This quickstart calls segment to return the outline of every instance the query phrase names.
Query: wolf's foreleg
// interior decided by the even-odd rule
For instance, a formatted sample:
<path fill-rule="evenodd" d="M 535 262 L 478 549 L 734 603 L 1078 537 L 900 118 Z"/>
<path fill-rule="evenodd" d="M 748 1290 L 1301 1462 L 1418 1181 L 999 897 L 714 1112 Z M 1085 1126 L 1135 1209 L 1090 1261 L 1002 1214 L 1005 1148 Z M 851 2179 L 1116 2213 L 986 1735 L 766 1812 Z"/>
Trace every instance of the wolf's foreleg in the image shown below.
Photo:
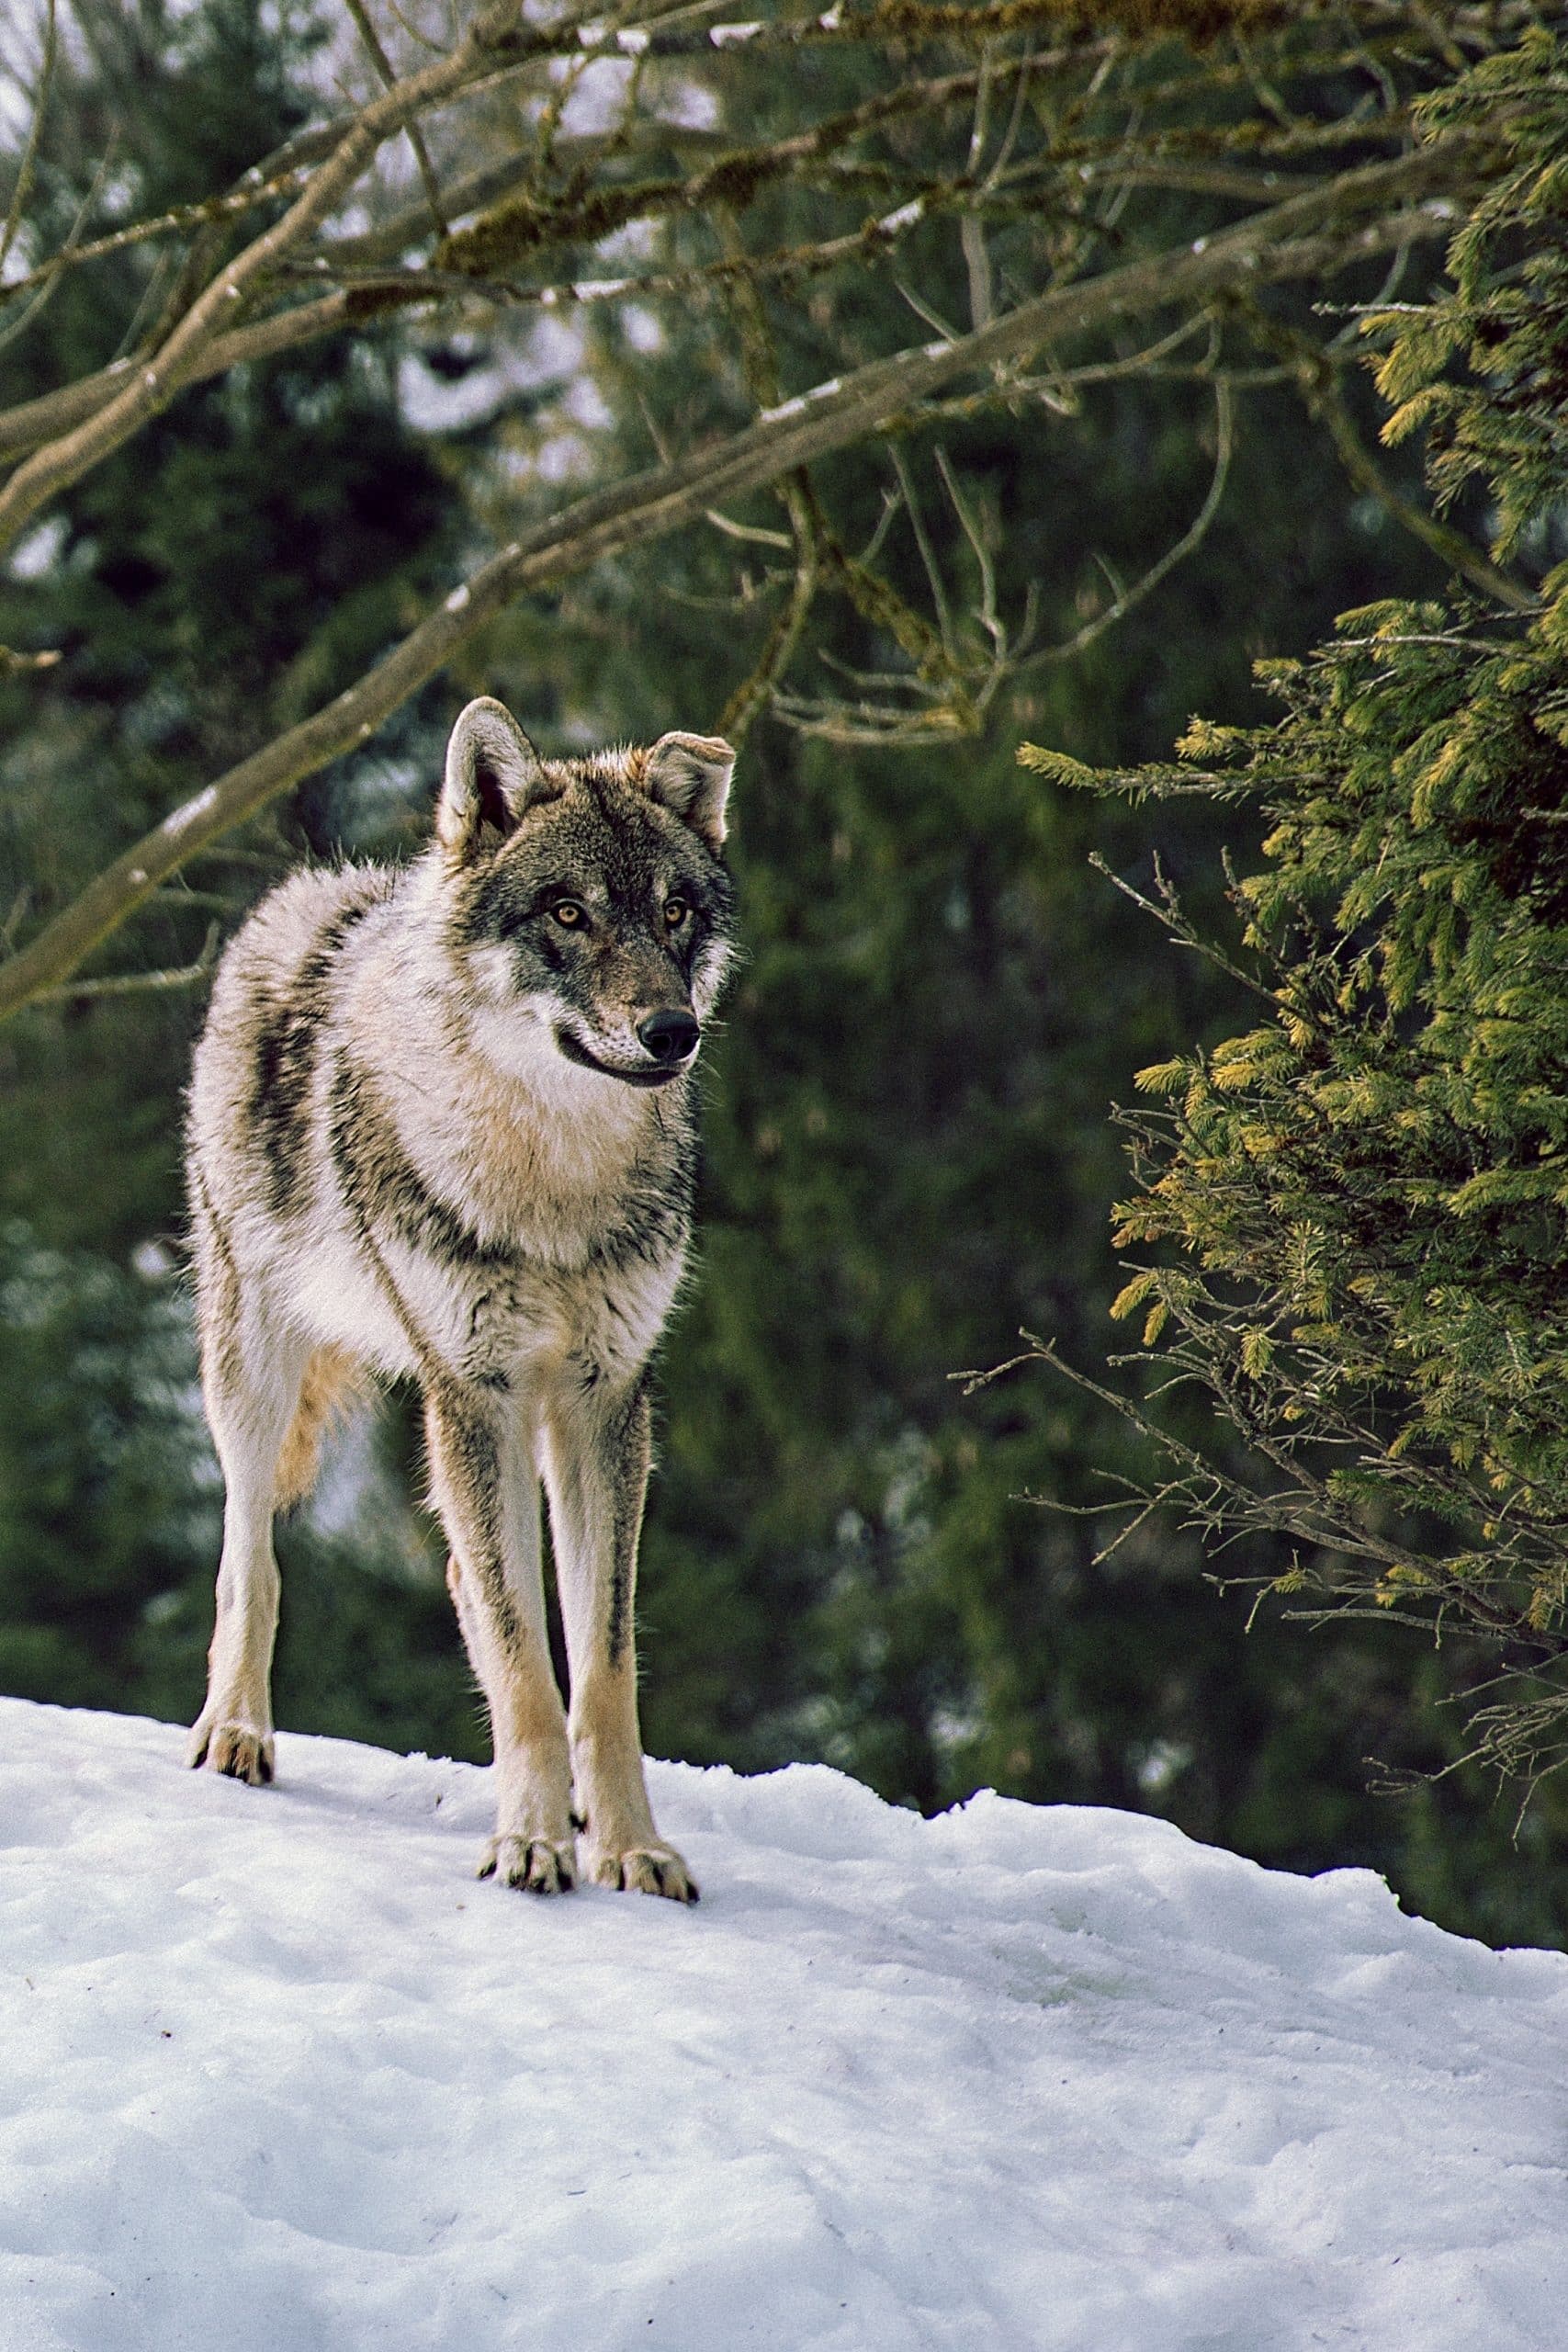
<path fill-rule="evenodd" d="M 633 1614 L 637 1546 L 650 1458 L 647 1383 L 641 1379 L 628 1391 L 605 1396 L 599 1386 L 556 1398 L 545 1414 L 542 1453 L 571 1682 L 570 1736 L 578 1813 L 586 1822 L 587 1872 L 596 1883 L 695 1901 L 698 1890 L 682 1857 L 656 1830 L 647 1792 L 638 1722 Z"/>
<path fill-rule="evenodd" d="M 514 1418 L 502 1419 L 491 1400 L 446 1385 L 426 1396 L 426 1428 L 433 1490 L 451 1547 L 447 1578 L 471 1665 L 486 1698 L 491 1721 L 498 1792 L 497 1832 L 485 1849 L 479 1873 L 538 1893 L 562 1892 L 575 1883 L 575 1857 L 570 1814 L 570 1770 L 563 1710 L 549 1657 L 542 1588 L 536 1475 Z"/>
<path fill-rule="evenodd" d="M 270 1679 L 280 1589 L 272 1533 L 279 1458 L 298 1405 L 309 1351 L 307 1344 L 265 1325 L 258 1313 L 241 1318 L 238 1297 L 214 1305 L 203 1290 L 203 1384 L 208 1417 L 225 1481 L 224 1529 L 206 1702 L 189 1737 L 187 1761 L 254 1784 L 271 1781 L 275 1770 Z"/>

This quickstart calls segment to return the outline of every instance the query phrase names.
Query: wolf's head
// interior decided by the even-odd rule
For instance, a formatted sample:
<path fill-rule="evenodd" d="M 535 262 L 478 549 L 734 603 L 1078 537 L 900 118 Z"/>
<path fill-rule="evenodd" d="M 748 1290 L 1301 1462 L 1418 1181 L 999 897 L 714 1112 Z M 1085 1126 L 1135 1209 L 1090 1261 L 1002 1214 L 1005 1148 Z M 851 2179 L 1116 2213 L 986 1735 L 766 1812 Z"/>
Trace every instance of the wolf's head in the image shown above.
<path fill-rule="evenodd" d="M 670 732 L 652 746 L 565 760 L 542 759 L 503 705 L 486 696 L 466 706 L 451 735 L 435 824 L 446 945 L 477 999 L 474 1030 L 490 1057 L 516 1071 L 540 1075 L 540 1053 L 631 1087 L 660 1087 L 689 1069 L 730 959 L 731 886 L 720 858 L 733 752 L 722 740 Z"/>

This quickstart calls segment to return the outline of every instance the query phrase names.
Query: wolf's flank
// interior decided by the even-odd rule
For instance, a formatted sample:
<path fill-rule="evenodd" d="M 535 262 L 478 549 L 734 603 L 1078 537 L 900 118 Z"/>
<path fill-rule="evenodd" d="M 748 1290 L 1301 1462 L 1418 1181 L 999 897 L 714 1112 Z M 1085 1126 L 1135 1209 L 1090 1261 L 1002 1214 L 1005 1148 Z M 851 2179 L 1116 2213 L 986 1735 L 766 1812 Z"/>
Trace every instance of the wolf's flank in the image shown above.
<path fill-rule="evenodd" d="M 731 888 L 720 856 L 733 752 L 723 741 L 672 732 L 650 747 L 559 761 L 541 757 L 501 703 L 472 701 L 453 729 L 430 847 L 406 870 L 361 865 L 298 874 L 261 905 L 223 958 L 191 1086 L 187 1164 L 207 1411 L 227 1486 L 208 1699 L 191 1737 L 190 1762 L 259 1783 L 275 1770 L 269 1679 L 280 1589 L 271 1534 L 275 1511 L 310 1490 L 322 1422 L 365 1375 L 414 1378 L 423 1396 L 431 1487 L 449 1544 L 448 1584 L 492 1724 L 499 1810 L 480 1871 L 544 1894 L 570 1888 L 577 1877 L 692 1901 L 698 1892 L 682 1859 L 657 1832 L 647 1796 L 637 1709 L 634 1607 L 637 1544 L 649 1464 L 649 1363 L 681 1281 L 690 1234 L 695 1155 L 694 1059 L 730 960 Z M 539 1482 L 547 1499 L 570 1674 L 570 1710 L 564 1712 L 548 1656 L 540 1564 Z"/>

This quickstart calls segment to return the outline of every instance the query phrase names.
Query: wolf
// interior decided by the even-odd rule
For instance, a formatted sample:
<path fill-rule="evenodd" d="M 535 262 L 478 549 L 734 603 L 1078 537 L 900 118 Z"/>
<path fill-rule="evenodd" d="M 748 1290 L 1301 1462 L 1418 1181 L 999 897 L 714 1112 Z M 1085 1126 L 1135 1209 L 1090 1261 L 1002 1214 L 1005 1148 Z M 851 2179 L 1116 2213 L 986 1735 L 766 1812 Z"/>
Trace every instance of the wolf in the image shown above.
<path fill-rule="evenodd" d="M 498 1815 L 479 1874 L 544 1894 L 570 1889 L 581 1866 L 591 1882 L 695 1902 L 687 1863 L 656 1829 L 647 1792 L 638 1724 L 633 1621 L 637 1548 L 649 1464 L 649 1366 L 688 1259 L 696 1157 L 695 1057 L 733 957 L 733 889 L 721 856 L 734 752 L 724 740 L 671 731 L 649 747 L 545 758 L 501 702 L 470 701 L 452 728 L 429 845 L 404 868 L 362 864 L 296 873 L 255 910 L 221 959 L 190 1086 L 186 1164 L 204 1401 L 227 1492 L 209 1684 L 187 1760 L 254 1784 L 274 1777 L 270 1675 L 279 1598 L 273 1516 L 312 1486 L 323 1423 L 358 1380 L 411 1377 L 422 1390 L 431 1488 L 449 1547 L 448 1588 L 492 1726 Z M 539 1481 L 546 1490 L 570 1673 L 568 1713 L 549 1658 L 540 1564 Z"/>

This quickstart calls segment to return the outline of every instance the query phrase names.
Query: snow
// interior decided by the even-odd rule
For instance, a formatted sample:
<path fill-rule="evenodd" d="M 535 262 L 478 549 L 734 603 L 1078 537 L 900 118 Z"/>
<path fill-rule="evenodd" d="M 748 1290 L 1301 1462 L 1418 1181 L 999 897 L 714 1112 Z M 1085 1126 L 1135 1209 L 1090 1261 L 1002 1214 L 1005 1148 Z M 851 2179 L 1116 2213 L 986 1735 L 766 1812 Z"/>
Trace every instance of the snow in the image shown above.
<path fill-rule="evenodd" d="M 0 1701 L 0 1874 L 7 1918 L 0 2143 L 0 2352 L 578 2352 L 634 2346 L 662 2351 L 1291 2352 L 1539 2352 L 1560 2342 L 1568 2105 L 1568 1957 L 1486 1951 L 1405 1916 L 1371 1873 L 1273 1874 L 1144 1817 L 979 1798 L 933 1822 L 895 1809 L 824 1767 L 761 1777 L 655 1764 L 654 1805 L 705 1888 L 699 1909 L 592 1888 L 546 1902 L 471 1880 L 489 1817 L 487 1775 L 470 1767 L 283 1734 L 273 1790 L 183 1772 L 176 1727 Z"/>

